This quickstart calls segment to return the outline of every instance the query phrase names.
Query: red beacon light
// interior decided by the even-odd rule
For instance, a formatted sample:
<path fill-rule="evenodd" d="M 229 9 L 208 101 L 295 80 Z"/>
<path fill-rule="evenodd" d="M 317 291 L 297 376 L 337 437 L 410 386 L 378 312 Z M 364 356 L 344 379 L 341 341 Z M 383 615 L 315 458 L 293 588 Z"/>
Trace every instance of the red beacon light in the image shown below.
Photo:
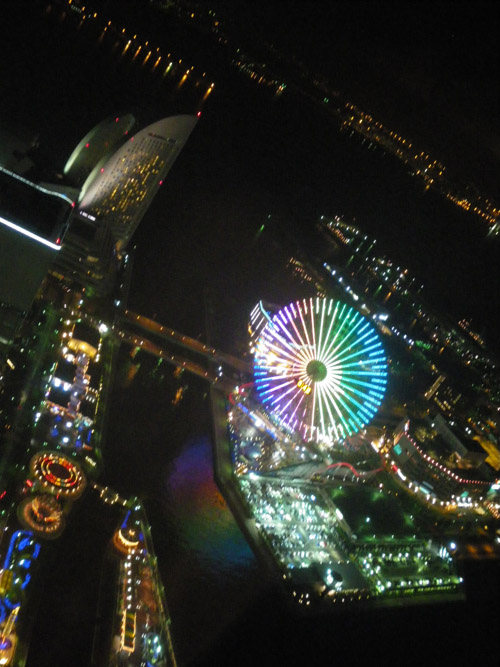
<path fill-rule="evenodd" d="M 199 111 L 198 110 L 197 115 L 198 118 L 201 117 L 201 111 Z"/>

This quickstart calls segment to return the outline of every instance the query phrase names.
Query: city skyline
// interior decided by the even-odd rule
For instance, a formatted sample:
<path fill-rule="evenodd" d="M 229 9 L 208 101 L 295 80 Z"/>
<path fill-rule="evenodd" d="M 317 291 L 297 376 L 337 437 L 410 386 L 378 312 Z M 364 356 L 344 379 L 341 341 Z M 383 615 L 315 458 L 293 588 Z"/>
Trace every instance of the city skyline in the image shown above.
<path fill-rule="evenodd" d="M 316 71 L 318 53 L 325 54 L 333 19 L 347 29 L 330 53 L 344 82 L 371 53 L 404 48 L 405 22 L 414 19 L 416 41 L 405 50 L 407 58 L 376 78 L 388 81 L 407 66 L 410 83 L 427 29 L 431 53 L 446 55 L 440 77 L 459 55 L 446 30 L 464 44 L 466 18 L 474 35 L 488 11 L 475 21 L 465 10 L 447 26 L 444 4 L 415 21 L 415 12 L 367 11 L 354 28 L 355 10 L 337 3 L 323 13 L 305 5 L 284 16 L 279 2 L 247 8 L 218 1 L 210 10 L 188 1 L 155 2 L 143 13 L 137 3 L 95 2 L 91 12 L 80 1 L 40 2 L 32 10 L 32 63 L 8 34 L 9 82 L 38 76 L 41 86 L 19 90 L 16 97 L 26 134 L 14 129 L 11 99 L 1 112 L 9 125 L 10 167 L 17 165 L 26 179 L 61 192 L 91 184 L 74 211 L 75 226 L 0 367 L 2 445 L 0 511 L 6 529 L 1 546 L 0 617 L 2 659 L 13 655 L 37 666 L 62 664 L 76 651 L 75 664 L 109 664 L 118 658 L 129 664 L 248 664 L 302 660 L 319 666 L 332 660 L 332 627 L 344 640 L 335 657 L 342 664 L 365 661 L 367 644 L 373 660 L 399 659 L 411 641 L 420 648 L 412 658 L 436 665 L 453 656 L 490 660 L 499 648 L 495 637 L 484 640 L 483 628 L 498 620 L 498 473 L 500 469 L 496 340 L 498 238 L 488 233 L 496 208 L 484 178 L 481 191 L 473 189 L 469 145 L 465 165 L 425 144 L 425 121 L 408 127 L 385 115 L 402 91 L 380 88 L 379 108 L 365 106 L 355 91 L 377 99 L 365 76 L 336 92 L 330 55 Z M 162 146 L 180 117 L 185 119 L 173 154 L 163 159 Z M 298 421 L 321 426 L 303 430 L 294 420 L 322 388 L 324 401 Z M 115 215 L 116 197 L 125 203 L 134 196 L 125 226 Z M 492 49 L 488 36 L 470 59 L 479 63 Z M 56 86 L 49 69 L 64 49 Z M 142 194 L 126 185 L 143 170 Z M 415 119 L 402 102 L 398 119 Z M 129 149 L 144 136 L 147 151 Z M 417 142 L 422 153 L 410 154 L 407 142 Z M 367 374 L 376 370 L 377 382 L 367 387 Z M 429 124 L 429 142 L 439 124 Z"/>

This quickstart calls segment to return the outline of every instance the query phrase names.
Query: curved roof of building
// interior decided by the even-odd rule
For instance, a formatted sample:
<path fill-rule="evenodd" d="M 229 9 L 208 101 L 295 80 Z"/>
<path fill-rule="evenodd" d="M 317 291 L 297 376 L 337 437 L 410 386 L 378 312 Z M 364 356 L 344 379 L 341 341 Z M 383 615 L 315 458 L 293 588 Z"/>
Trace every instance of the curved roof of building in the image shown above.
<path fill-rule="evenodd" d="M 120 144 L 124 142 L 129 132 L 135 124 L 135 118 L 131 113 L 118 117 L 110 117 L 105 119 L 86 134 L 73 151 L 64 168 L 64 174 L 70 183 L 81 186 L 95 167 L 103 158 L 107 157 L 119 148 Z"/>
<path fill-rule="evenodd" d="M 165 177 L 197 122 L 197 117 L 190 115 L 179 115 L 166 118 L 149 125 L 133 136 L 105 162 L 101 161 L 94 169 L 83 185 L 80 197 L 80 208 L 102 220 L 107 222 L 122 247 L 127 243 L 139 223 Z"/>

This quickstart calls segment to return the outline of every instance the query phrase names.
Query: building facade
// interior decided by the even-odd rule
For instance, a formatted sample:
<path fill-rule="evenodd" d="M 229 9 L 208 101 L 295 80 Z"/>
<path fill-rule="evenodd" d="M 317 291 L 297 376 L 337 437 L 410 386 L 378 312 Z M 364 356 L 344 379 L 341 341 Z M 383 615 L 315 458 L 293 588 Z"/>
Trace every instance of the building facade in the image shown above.
<path fill-rule="evenodd" d="M 73 210 L 73 203 L 66 195 L 53 192 L 10 171 L 0 167 L 0 353 L 3 346 L 9 346 L 37 294 L 48 271 L 59 253 Z"/>
<path fill-rule="evenodd" d="M 96 166 L 83 186 L 79 208 L 110 228 L 119 250 L 127 245 L 166 176 L 197 122 L 197 117 L 189 115 L 181 115 L 163 119 L 145 128 L 131 138 L 102 166 Z"/>
<path fill-rule="evenodd" d="M 64 168 L 65 181 L 76 187 L 82 187 L 94 168 L 102 161 L 108 159 L 127 139 L 129 133 L 135 124 L 135 117 L 131 114 L 126 114 L 118 117 L 110 117 L 104 120 L 86 134 L 73 151 Z"/>

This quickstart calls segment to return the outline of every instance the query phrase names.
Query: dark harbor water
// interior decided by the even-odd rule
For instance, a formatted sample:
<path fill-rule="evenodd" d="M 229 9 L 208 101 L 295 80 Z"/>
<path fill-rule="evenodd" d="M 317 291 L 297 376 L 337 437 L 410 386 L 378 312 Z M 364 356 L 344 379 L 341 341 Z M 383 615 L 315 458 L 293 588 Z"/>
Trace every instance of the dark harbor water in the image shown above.
<path fill-rule="evenodd" d="M 487 241 L 481 224 L 411 179 L 402 165 L 379 151 L 367 151 L 358 140 L 342 134 L 302 100 L 286 94 L 278 99 L 228 69 L 206 102 L 198 124 L 136 234 L 130 308 L 195 337 L 200 336 L 227 351 L 240 353 L 245 349 L 248 312 L 260 297 L 279 304 L 303 296 L 283 268 L 296 246 L 313 254 L 321 249 L 312 231 L 320 215 L 346 215 L 375 237 L 385 252 L 423 278 L 429 300 L 455 317 L 472 317 L 473 325 L 498 347 L 499 300 L 498 246 Z M 194 377 L 174 378 L 172 370 L 144 356 L 133 360 L 139 367 L 132 380 L 130 350 L 120 350 L 120 367 L 110 405 L 104 480 L 123 494 L 144 496 L 172 620 L 174 638 L 181 665 L 329 665 L 357 665 L 384 659 L 390 664 L 465 664 L 483 658 L 493 665 L 500 648 L 496 629 L 500 615 L 498 564 L 472 563 L 468 603 L 306 619 L 292 616 L 269 576 L 261 569 L 213 481 L 211 418 L 206 386 Z M 18 8 L 0 26 L 6 56 L 1 61 L 6 99 L 0 110 L 2 126 L 39 134 L 43 154 L 59 171 L 75 145 L 92 126 L 107 116 L 132 110 L 143 123 L 178 112 L 193 112 L 199 105 L 203 92 L 190 83 L 180 88 L 174 76 L 159 77 L 150 63 L 143 66 L 107 37 L 99 43 L 99 31 L 78 25 L 70 14 L 63 18 L 55 5 L 47 15 L 41 2 L 32 3 L 28 21 Z M 171 405 L 178 386 L 187 386 L 179 406 Z M 190 54 L 178 53 L 188 64 Z"/>
<path fill-rule="evenodd" d="M 178 657 L 182 665 L 198 666 L 295 665 L 352 665 L 385 660 L 392 664 L 399 660 L 406 665 L 429 665 L 448 664 L 452 657 L 455 664 L 465 665 L 480 658 L 493 665 L 500 646 L 496 632 L 489 632 L 487 642 L 483 633 L 500 619 L 500 570 L 497 561 L 471 561 L 464 569 L 467 579 L 467 601 L 462 603 L 360 612 L 309 618 L 292 614 L 276 584 L 254 557 L 213 480 L 211 418 L 204 382 L 186 377 L 174 378 L 172 370 L 145 356 L 134 359 L 141 366 L 129 383 L 131 360 L 124 348 L 121 353 L 121 373 L 112 398 L 107 448 L 107 481 L 118 489 L 144 495 L 152 527 L 153 537 L 167 596 Z M 174 407 L 171 402 L 179 385 L 187 385 L 182 403 Z"/>
<path fill-rule="evenodd" d="M 283 246 L 308 244 L 319 215 L 343 215 L 379 239 L 379 248 L 416 274 L 426 286 L 428 299 L 458 318 L 467 317 L 499 350 L 500 256 L 498 244 L 485 238 L 486 230 L 474 216 L 467 214 L 408 176 L 406 167 L 380 150 L 370 151 L 358 139 L 339 133 L 337 126 L 292 92 L 277 98 L 218 61 L 216 88 L 204 103 L 202 99 L 212 77 L 208 62 L 204 80 L 199 66 L 181 83 L 184 70 L 191 62 L 173 28 L 168 31 L 172 41 L 161 44 L 162 59 L 177 63 L 167 73 L 142 53 L 135 58 L 120 30 L 103 33 L 100 20 L 79 24 L 78 15 L 55 4 L 34 1 L 11 5 L 0 28 L 4 52 L 0 67 L 4 97 L 0 115 L 2 132 L 39 139 L 35 160 L 56 172 L 61 172 L 66 159 L 83 135 L 104 118 L 132 111 L 141 125 L 170 114 L 203 111 L 199 122 L 133 241 L 137 248 L 132 298 L 143 311 L 185 329 L 202 312 L 199 293 L 223 282 L 225 274 L 247 257 L 231 292 L 246 317 L 247 305 L 263 295 L 263 286 L 282 298 L 283 286 L 269 285 L 268 277 L 276 258 L 266 246 L 273 240 Z M 256 231 L 267 220 L 266 232 L 255 242 Z M 227 322 L 240 321 L 231 311 Z M 201 332 L 202 317 L 194 328 Z"/>
<path fill-rule="evenodd" d="M 147 498 L 146 505 L 152 526 L 153 538 L 167 594 L 167 601 L 172 617 L 174 637 L 182 664 L 189 664 L 215 644 L 266 588 L 266 576 L 259 569 L 254 557 L 213 480 L 211 428 L 206 388 L 201 381 L 181 377 L 181 385 L 187 386 L 184 399 L 175 408 L 172 403 L 179 380 L 175 379 L 171 368 L 162 368 L 163 378 L 152 373 L 150 360 L 145 357 L 132 383 L 127 387 L 117 385 L 112 401 L 110 419 L 111 425 L 107 449 L 108 468 L 107 479 L 115 488 L 132 489 Z M 129 364 L 123 352 L 122 366 Z"/>

